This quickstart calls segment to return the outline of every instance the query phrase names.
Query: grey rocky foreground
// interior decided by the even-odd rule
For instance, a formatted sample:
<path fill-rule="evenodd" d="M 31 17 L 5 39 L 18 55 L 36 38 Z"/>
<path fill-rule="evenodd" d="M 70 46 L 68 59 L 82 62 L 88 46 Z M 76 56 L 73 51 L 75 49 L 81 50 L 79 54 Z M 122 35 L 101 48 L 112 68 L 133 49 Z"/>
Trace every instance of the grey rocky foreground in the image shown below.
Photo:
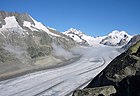
<path fill-rule="evenodd" d="M 86 87 L 87 88 L 79 91 L 75 91 L 74 96 L 84 96 L 81 94 L 87 93 L 87 95 L 85 96 L 92 96 L 89 94 L 93 94 L 93 96 L 96 96 L 96 94 L 101 94 L 101 96 L 139 96 L 140 94 L 140 90 L 139 92 L 140 86 L 139 87 L 140 81 L 140 41 L 139 41 L 133 45 L 134 46 L 129 47 L 127 51 L 118 56 L 114 59 L 112 60 L 110 64 L 95 77 Z M 116 90 L 116 92 L 110 95 L 102 93 L 102 91 L 103 90 L 106 90 L 106 87 L 103 86 L 114 86 L 114 87 Z M 94 90 L 96 89 L 97 91 Z M 100 89 L 102 88 L 102 90 Z M 85 91 L 86 89 L 86 93 Z"/>
<path fill-rule="evenodd" d="M 80 90 L 76 90 L 74 94 L 73 92 L 73 96 L 100 96 L 102 94 L 104 96 L 110 96 L 112 94 L 116 93 L 116 88 L 115 90 L 114 86 L 104 86 L 102 87 L 88 88 L 87 88 Z"/>

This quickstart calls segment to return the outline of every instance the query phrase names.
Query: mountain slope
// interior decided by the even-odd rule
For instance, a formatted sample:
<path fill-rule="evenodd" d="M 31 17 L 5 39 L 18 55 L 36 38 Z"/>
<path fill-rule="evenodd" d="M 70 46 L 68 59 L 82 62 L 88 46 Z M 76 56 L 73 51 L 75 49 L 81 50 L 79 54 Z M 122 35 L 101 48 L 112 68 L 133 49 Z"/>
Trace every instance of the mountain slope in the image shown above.
<path fill-rule="evenodd" d="M 41 23 L 35 20 L 29 15 L 25 13 L 22 14 L 13 12 L 8 12 L 0 11 L 0 77 L 3 78 L 19 73 L 24 72 L 31 70 L 35 70 L 43 68 L 49 68 L 47 67 L 57 66 L 58 62 L 60 65 L 67 60 L 71 59 L 71 58 L 75 57 L 70 51 L 71 48 L 75 46 L 75 42 L 72 39 L 65 35 L 55 30 L 50 29 L 45 26 Z"/>

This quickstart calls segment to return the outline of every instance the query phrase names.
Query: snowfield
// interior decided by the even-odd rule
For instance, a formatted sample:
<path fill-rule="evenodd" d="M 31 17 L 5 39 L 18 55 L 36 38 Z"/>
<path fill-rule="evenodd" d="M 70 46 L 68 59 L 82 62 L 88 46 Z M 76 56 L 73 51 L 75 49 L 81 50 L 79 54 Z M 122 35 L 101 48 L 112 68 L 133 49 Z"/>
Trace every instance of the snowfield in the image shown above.
<path fill-rule="evenodd" d="M 71 95 L 74 90 L 78 88 L 82 88 L 86 86 L 91 80 L 107 66 L 111 61 L 114 58 L 118 55 L 120 54 L 116 49 L 118 48 L 108 47 L 88 47 L 90 48 L 75 49 L 77 53 L 81 53 L 83 56 L 77 61 L 73 63 L 63 66 L 57 68 L 49 69 L 37 72 L 32 73 L 19 77 L 3 81 L 0 82 L 0 96 L 67 96 Z"/>

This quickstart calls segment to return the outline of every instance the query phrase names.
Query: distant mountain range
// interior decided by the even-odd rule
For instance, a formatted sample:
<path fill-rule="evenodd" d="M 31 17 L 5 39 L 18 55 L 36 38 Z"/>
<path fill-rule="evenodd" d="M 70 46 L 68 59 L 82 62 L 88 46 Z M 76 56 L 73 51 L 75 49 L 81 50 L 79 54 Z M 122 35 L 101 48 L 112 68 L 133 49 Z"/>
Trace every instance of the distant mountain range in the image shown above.
<path fill-rule="evenodd" d="M 82 44 L 87 45 L 94 46 L 102 44 L 104 45 L 113 46 L 121 46 L 127 44 L 132 37 L 133 36 L 128 35 L 125 31 L 118 31 L 116 30 L 112 32 L 106 36 L 96 37 L 92 37 L 85 34 L 79 30 L 78 30 L 71 28 L 70 29 L 64 32 L 62 32 L 66 35 L 70 37 L 78 43 L 84 45 Z"/>
<path fill-rule="evenodd" d="M 1 17 L 0 22 L 0 30 L 2 31 L 7 30 L 11 29 L 10 30 L 18 32 L 20 34 L 25 35 L 29 34 L 27 35 L 31 34 L 27 31 L 25 30 L 34 31 L 42 31 L 46 32 L 49 36 L 57 37 L 64 37 L 64 36 L 65 35 L 61 36 L 62 34 L 59 32 L 55 32 L 56 30 L 52 28 L 47 27 L 41 23 L 33 19 L 30 15 L 26 14 L 27 13 L 22 14 L 11 12 L 7 12 L 1 11 L 0 14 Z M 118 31 L 116 30 L 112 32 L 106 36 L 96 37 L 89 36 L 85 34 L 79 30 L 72 28 L 71 28 L 64 32 L 61 32 L 66 35 L 65 37 L 67 37 L 68 36 L 78 43 L 78 44 L 88 46 L 86 45 L 93 46 L 97 46 L 103 44 L 103 45 L 114 46 L 121 46 L 127 44 L 132 37 L 133 36 L 128 35 L 125 31 Z M 1 32 L 1 33 L 3 36 L 5 35 Z"/>

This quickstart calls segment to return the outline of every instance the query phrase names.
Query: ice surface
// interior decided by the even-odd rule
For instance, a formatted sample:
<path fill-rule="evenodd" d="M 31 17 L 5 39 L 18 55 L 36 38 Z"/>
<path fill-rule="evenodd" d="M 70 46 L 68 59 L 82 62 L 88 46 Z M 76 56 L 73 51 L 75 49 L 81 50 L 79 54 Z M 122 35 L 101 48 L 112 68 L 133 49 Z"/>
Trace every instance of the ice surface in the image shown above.
<path fill-rule="evenodd" d="M 110 47 L 87 47 L 83 48 L 76 48 L 72 50 L 78 53 L 80 53 L 83 55 L 80 60 L 64 66 L 56 68 L 46 70 L 28 74 L 23 76 L 7 80 L 3 81 L 0 82 L 0 96 L 31 96 L 35 95 L 40 96 L 63 96 L 70 95 L 75 89 L 80 88 L 84 86 L 90 81 L 107 66 L 111 60 L 121 53 L 117 52 L 119 51 L 116 51 L 116 48 Z"/>

